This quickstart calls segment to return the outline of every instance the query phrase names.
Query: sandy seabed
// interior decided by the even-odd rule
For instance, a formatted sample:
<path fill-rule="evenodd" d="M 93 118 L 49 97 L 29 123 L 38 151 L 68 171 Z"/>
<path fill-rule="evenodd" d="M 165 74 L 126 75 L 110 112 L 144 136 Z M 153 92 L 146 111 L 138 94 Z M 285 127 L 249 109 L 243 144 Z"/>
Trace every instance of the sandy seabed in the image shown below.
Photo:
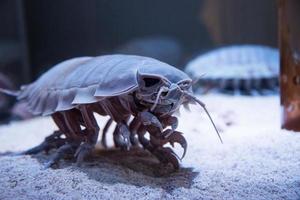
<path fill-rule="evenodd" d="M 44 164 L 51 155 L 40 154 L 35 156 L 7 156 L 4 152 L 13 151 L 21 151 L 38 144 L 56 128 L 50 118 L 38 118 L 27 121 L 14 123 L 0 127 L 0 175 L 0 199 L 256 199 L 300 199 L 300 133 L 293 132 L 280 129 L 280 109 L 278 96 L 258 97 L 236 97 L 221 95 L 210 95 L 200 97 L 205 102 L 225 142 L 221 145 L 207 117 L 199 107 L 191 106 L 191 112 L 182 111 L 178 130 L 183 131 L 188 142 L 188 149 L 186 157 L 181 161 L 181 168 L 178 172 L 164 176 L 160 176 L 161 167 L 151 155 L 141 150 L 134 150 L 127 152 L 122 152 L 115 150 L 107 151 L 99 150 L 80 167 L 76 166 L 73 160 L 69 159 L 61 161 L 58 169 L 43 169 Z M 179 155 L 183 151 L 178 144 L 175 148 Z M 103 128 L 104 118 L 99 117 L 99 123 Z"/>

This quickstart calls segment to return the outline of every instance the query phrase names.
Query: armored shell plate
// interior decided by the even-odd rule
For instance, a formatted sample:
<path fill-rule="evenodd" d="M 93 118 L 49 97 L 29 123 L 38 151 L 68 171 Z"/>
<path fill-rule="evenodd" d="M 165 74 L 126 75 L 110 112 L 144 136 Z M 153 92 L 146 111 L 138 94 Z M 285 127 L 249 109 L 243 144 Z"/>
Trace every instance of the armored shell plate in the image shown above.
<path fill-rule="evenodd" d="M 80 104 L 87 104 L 96 102 L 108 97 L 123 95 L 132 92 L 138 88 L 137 74 L 157 76 L 168 80 L 174 84 L 182 80 L 190 79 L 185 73 L 167 64 L 151 58 L 139 56 L 125 55 L 107 55 L 96 57 L 84 57 L 74 58 L 63 62 L 55 66 L 44 74 L 37 80 L 31 84 L 22 87 L 18 99 L 26 101 L 33 114 L 40 115 L 48 115 L 58 111 L 68 110 L 73 108 Z"/>

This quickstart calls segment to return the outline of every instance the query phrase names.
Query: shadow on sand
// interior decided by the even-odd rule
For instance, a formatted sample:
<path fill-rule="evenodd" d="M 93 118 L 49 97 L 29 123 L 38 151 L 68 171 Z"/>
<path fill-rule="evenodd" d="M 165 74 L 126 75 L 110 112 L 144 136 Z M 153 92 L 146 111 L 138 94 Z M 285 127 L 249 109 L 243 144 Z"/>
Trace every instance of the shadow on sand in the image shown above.
<path fill-rule="evenodd" d="M 91 179 L 110 184 L 115 184 L 122 183 L 141 187 L 146 186 L 162 188 L 169 193 L 175 189 L 181 187 L 186 188 L 190 188 L 192 185 L 199 172 L 195 172 L 192 168 L 181 168 L 175 172 L 170 165 L 164 165 L 159 163 L 157 159 L 148 152 L 140 148 L 135 148 L 128 151 L 122 151 L 114 149 L 108 150 L 98 150 L 89 158 L 79 166 L 74 163 L 74 159 L 68 158 L 60 161 L 58 168 L 63 169 L 67 168 L 69 170 L 84 173 Z M 50 158 L 51 154 L 47 155 L 42 153 L 32 156 L 44 164 Z"/>

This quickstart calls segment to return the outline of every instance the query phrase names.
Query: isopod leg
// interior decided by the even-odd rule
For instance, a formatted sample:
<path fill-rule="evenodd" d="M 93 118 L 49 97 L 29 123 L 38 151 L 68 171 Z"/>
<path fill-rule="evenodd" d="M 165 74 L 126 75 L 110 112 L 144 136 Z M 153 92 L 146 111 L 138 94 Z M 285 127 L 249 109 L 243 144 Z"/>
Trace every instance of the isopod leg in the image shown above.
<path fill-rule="evenodd" d="M 170 163 L 173 165 L 174 169 L 178 169 L 179 168 L 179 164 L 178 159 L 176 155 L 171 148 L 167 147 L 163 147 L 161 143 L 157 142 L 154 141 L 156 140 L 160 140 L 150 135 L 150 142 L 149 140 L 145 138 L 146 129 L 144 126 L 140 126 L 138 130 L 138 138 L 143 147 L 153 154 L 159 161 L 165 164 Z M 150 133 L 148 129 L 148 131 L 150 134 L 151 135 L 151 131 L 150 129 Z"/>
<path fill-rule="evenodd" d="M 183 136 L 183 133 L 178 131 L 175 131 L 171 129 L 167 129 L 162 133 L 163 137 L 162 138 L 158 138 L 152 137 L 151 139 L 152 143 L 153 143 L 157 146 L 162 146 L 168 143 L 170 143 L 173 148 L 174 146 L 174 144 L 177 143 L 181 145 L 181 146 L 184 150 L 183 154 L 180 159 L 181 159 L 185 156 L 187 148 L 187 142 Z"/>
<path fill-rule="evenodd" d="M 45 151 L 46 153 L 52 149 L 57 148 L 58 148 L 64 144 L 65 144 L 65 139 L 63 139 L 61 138 L 62 132 L 60 131 L 55 131 L 54 133 L 47 137 L 45 139 L 42 143 L 37 146 L 36 146 L 21 153 L 22 154 L 30 155 L 32 154 L 36 154 Z"/>
<path fill-rule="evenodd" d="M 80 142 L 80 138 L 79 134 L 81 133 L 81 129 L 80 124 L 78 121 L 80 119 L 80 115 L 74 110 L 63 112 L 58 114 L 61 114 L 60 117 L 55 120 L 60 119 L 59 121 L 55 121 L 57 124 L 60 130 L 65 134 L 66 138 L 66 142 L 57 149 L 57 150 L 50 160 L 46 163 L 45 168 L 51 167 L 52 166 L 58 163 L 58 161 L 62 158 L 67 154 L 71 154 L 71 153 L 75 152 L 77 146 L 79 146 Z"/>
<path fill-rule="evenodd" d="M 116 128 L 115 129 L 113 133 L 113 139 L 116 147 L 120 147 L 123 150 L 129 150 L 131 146 L 130 140 L 130 136 L 131 134 L 128 127 L 127 123 L 129 119 L 129 117 L 127 117 L 124 121 L 120 122 L 117 122 Z"/>
<path fill-rule="evenodd" d="M 139 142 L 137 138 L 136 138 L 138 130 L 138 129 L 141 125 L 140 121 L 136 116 L 131 122 L 129 125 L 130 135 L 130 141 L 132 145 L 133 146 L 137 146 Z"/>
<path fill-rule="evenodd" d="M 161 131 L 163 131 L 163 126 L 159 120 L 156 116 L 149 112 L 144 111 L 144 112 L 139 113 L 138 116 L 139 119 L 141 123 L 145 126 L 152 126 L 157 128 Z"/>
<path fill-rule="evenodd" d="M 144 126 L 143 125 L 139 125 L 141 126 L 137 129 L 138 138 L 139 142 L 140 142 L 144 149 L 146 149 L 151 152 L 152 150 L 153 152 L 153 147 L 148 139 L 146 138 L 145 137 L 146 132 L 147 132 Z"/>
<path fill-rule="evenodd" d="M 36 154 L 41 152 L 44 151 L 48 152 L 49 150 L 58 148 L 66 143 L 66 139 L 61 138 L 61 137 L 64 133 L 66 136 L 66 138 L 68 138 L 67 127 L 64 121 L 64 119 L 61 113 L 56 113 L 52 115 L 52 117 L 56 125 L 58 126 L 59 130 L 55 131 L 54 132 L 54 133 L 45 138 L 45 140 L 39 145 L 23 152 L 22 154 Z"/>
<path fill-rule="evenodd" d="M 118 123 L 115 130 L 113 134 L 114 136 L 114 142 L 116 147 L 120 147 L 122 146 L 127 147 L 124 149 L 128 149 L 128 147 L 133 146 L 137 146 L 139 143 L 138 139 L 136 138 L 138 129 L 140 127 L 141 123 L 139 118 L 137 117 L 136 117 L 127 125 L 128 122 L 130 118 L 128 117 L 126 120 L 126 122 Z M 127 142 L 130 141 L 130 143 Z"/>
<path fill-rule="evenodd" d="M 176 117 L 172 116 L 166 116 L 168 117 L 163 117 L 165 118 L 161 119 L 162 123 L 164 126 L 164 127 L 169 126 L 171 126 L 172 130 L 173 130 L 177 129 L 178 125 L 178 119 Z"/>
<path fill-rule="evenodd" d="M 171 148 L 167 147 L 156 147 L 151 153 L 156 156 L 159 161 L 165 164 L 171 163 L 175 170 L 177 170 L 179 167 L 178 157 L 177 156 Z"/>
<path fill-rule="evenodd" d="M 85 141 L 81 144 L 80 145 L 76 151 L 75 156 L 77 159 L 77 163 L 79 164 L 83 161 L 85 157 L 91 153 L 95 146 L 96 145 L 99 133 L 99 127 L 95 118 L 92 110 L 86 105 L 87 106 L 82 106 L 80 109 L 82 116 L 85 128 L 87 128 L 83 131 L 85 134 Z"/>
<path fill-rule="evenodd" d="M 103 129 L 101 140 L 101 143 L 104 148 L 108 148 L 106 138 L 107 132 L 113 121 L 111 117 L 107 122 Z"/>
<path fill-rule="evenodd" d="M 160 142 L 162 147 L 165 143 L 170 143 L 174 148 L 174 143 L 179 143 L 184 150 L 183 154 L 181 158 L 181 159 L 185 156 L 187 148 L 187 143 L 184 137 L 182 132 L 176 131 L 176 130 L 178 126 L 178 120 L 176 117 L 172 116 L 166 116 L 160 120 L 163 122 L 161 123 L 165 126 L 163 127 L 171 126 L 171 129 L 164 130 L 162 133 L 162 139 L 159 140 L 159 144 Z"/>

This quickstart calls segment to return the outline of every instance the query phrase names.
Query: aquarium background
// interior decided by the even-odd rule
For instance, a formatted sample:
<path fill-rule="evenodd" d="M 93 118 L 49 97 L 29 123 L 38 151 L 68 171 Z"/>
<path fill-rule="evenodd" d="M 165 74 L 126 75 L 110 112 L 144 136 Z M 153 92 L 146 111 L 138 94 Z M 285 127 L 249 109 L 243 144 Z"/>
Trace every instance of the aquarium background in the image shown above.
<path fill-rule="evenodd" d="M 0 71 L 10 77 L 17 86 L 34 80 L 43 72 L 60 61 L 77 56 L 93 56 L 105 54 L 125 52 L 157 57 L 178 67 L 182 68 L 194 56 L 220 46 L 235 44 L 257 44 L 277 47 L 277 13 L 276 0 L 253 0 L 249 1 L 239 0 L 166 0 L 162 1 L 156 0 L 149 1 L 145 0 L 129 0 L 125 1 L 117 0 L 56 0 L 52 1 L 40 0 L 23 1 L 19 0 L 1 0 L 0 5 Z M 147 46 L 146 50 L 140 49 L 140 44 Z M 134 43 L 138 39 L 138 44 Z"/>

